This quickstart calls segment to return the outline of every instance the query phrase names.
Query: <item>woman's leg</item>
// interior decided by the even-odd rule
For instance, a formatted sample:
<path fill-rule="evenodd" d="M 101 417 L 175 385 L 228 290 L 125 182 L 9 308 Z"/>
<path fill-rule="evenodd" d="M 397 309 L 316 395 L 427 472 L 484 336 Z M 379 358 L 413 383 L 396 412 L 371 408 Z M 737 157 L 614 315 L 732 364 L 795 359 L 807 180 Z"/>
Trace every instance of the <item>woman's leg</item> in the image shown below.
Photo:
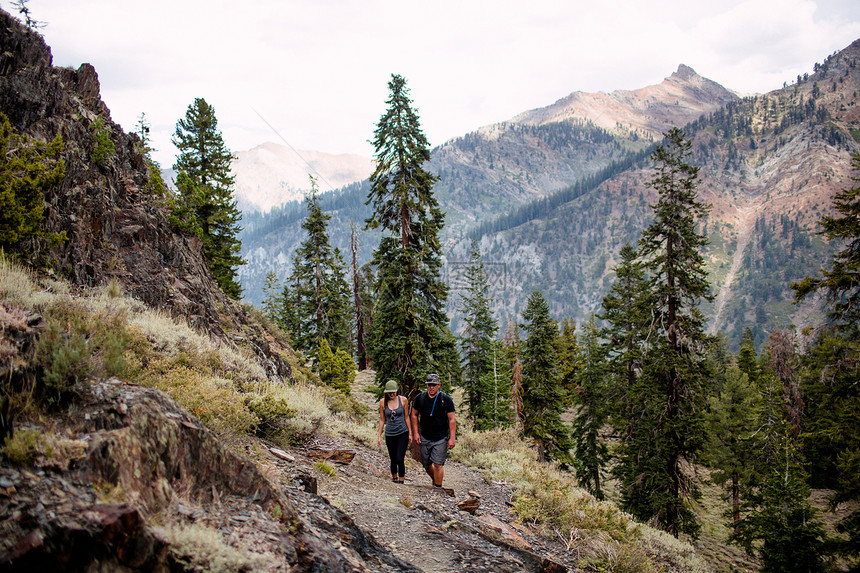
<path fill-rule="evenodd" d="M 385 438 L 390 460 L 390 471 L 392 476 L 392 480 L 396 480 L 398 473 L 398 462 L 399 440 L 400 436 L 390 436 L 386 435 Z M 402 456 L 401 458 L 400 457 L 402 463 Z"/>
<path fill-rule="evenodd" d="M 405 477 L 405 455 L 409 441 L 407 432 L 398 436 L 397 453 L 397 470 L 399 481 L 403 481 Z"/>

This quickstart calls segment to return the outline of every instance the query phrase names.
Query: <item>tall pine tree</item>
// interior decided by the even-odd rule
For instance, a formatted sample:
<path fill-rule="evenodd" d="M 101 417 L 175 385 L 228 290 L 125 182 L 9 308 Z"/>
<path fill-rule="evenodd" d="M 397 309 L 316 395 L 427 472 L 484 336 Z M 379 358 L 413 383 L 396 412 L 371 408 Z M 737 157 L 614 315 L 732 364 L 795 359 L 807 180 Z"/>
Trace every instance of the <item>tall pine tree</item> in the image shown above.
<path fill-rule="evenodd" d="M 232 155 L 227 148 L 218 129 L 214 108 L 201 98 L 196 98 L 187 110 L 185 118 L 178 121 L 172 141 L 180 152 L 173 167 L 177 173 L 176 185 L 180 194 L 179 218 L 183 218 L 182 227 L 199 233 L 202 240 L 204 257 L 217 284 L 229 296 L 237 300 L 241 295 L 241 287 L 236 279 L 237 274 L 236 267 L 245 263 L 240 257 L 241 243 L 237 236 L 241 230 L 238 225 L 241 215 L 232 196 L 234 181 L 231 171 Z"/>
<path fill-rule="evenodd" d="M 462 299 L 463 304 L 462 309 L 465 326 L 461 341 L 461 352 L 463 357 L 464 383 L 470 416 L 476 428 L 483 429 L 493 426 L 493 421 L 485 418 L 489 411 L 483 401 L 490 397 L 488 390 L 483 383 L 488 374 L 492 372 L 494 359 L 493 346 L 497 325 L 490 308 L 492 302 L 489 296 L 489 285 L 477 242 L 473 241 L 470 253 L 470 261 L 465 271 L 466 295 Z"/>
<path fill-rule="evenodd" d="M 308 235 L 295 252 L 293 270 L 287 286 L 292 290 L 288 294 L 291 307 L 291 332 L 295 348 L 316 356 L 324 338 L 334 351 L 339 349 L 351 354 L 350 302 L 350 292 L 345 276 L 345 265 L 339 249 L 331 247 L 327 231 L 327 225 L 330 215 L 323 213 L 318 201 L 316 180 L 311 176 L 311 191 L 305 201 L 308 213 L 301 225 Z"/>
<path fill-rule="evenodd" d="M 708 207 L 696 200 L 697 168 L 690 164 L 691 144 L 680 129 L 674 128 L 666 132 L 666 141 L 655 150 L 652 156 L 656 172 L 649 185 L 659 193 L 658 203 L 653 206 L 654 220 L 644 232 L 640 242 L 640 254 L 648 275 L 652 309 L 651 333 L 641 375 L 634 390 L 637 409 L 633 440 L 624 452 L 623 504 L 637 517 L 644 520 L 655 518 L 670 533 L 677 536 L 681 533 L 697 535 L 699 527 L 688 500 L 698 497 L 698 490 L 685 469 L 705 443 L 704 412 L 708 375 L 704 352 L 709 342 L 704 332 L 704 320 L 698 305 L 702 299 L 712 300 L 701 250 L 707 243 L 706 238 L 695 230 L 696 221 L 707 213 Z"/>
<path fill-rule="evenodd" d="M 381 117 L 374 133 L 376 167 L 370 178 L 371 185 L 368 200 L 373 213 L 367 221 L 368 228 L 383 230 L 383 236 L 372 258 L 377 270 L 377 291 L 374 323 L 370 333 L 369 354 L 375 366 L 379 385 L 393 378 L 411 393 L 415 393 L 429 372 L 437 372 L 447 379 L 454 378 L 459 370 L 459 361 L 453 336 L 448 329 L 445 308 L 448 287 L 441 279 L 442 255 L 439 237 L 444 221 L 444 216 L 433 193 L 433 186 L 437 178 L 425 168 L 430 156 L 429 143 L 424 135 L 403 77 L 393 74 L 389 86 L 388 110 Z"/>
<path fill-rule="evenodd" d="M 572 445 L 568 428 L 564 424 L 560 416 L 566 405 L 565 392 L 561 386 L 557 355 L 557 344 L 558 330 L 556 321 L 550 317 L 548 304 L 540 291 L 534 291 L 529 297 L 523 317 L 526 323 L 521 326 L 528 335 L 523 345 L 522 395 L 522 434 L 534 441 L 541 461 L 556 460 L 567 466 L 572 463 L 570 451 Z"/>
<path fill-rule="evenodd" d="M 586 323 L 580 337 L 581 343 L 578 349 L 580 366 L 573 377 L 576 384 L 574 395 L 577 407 L 571 431 L 577 475 L 580 484 L 598 499 L 604 499 L 602 474 L 609 460 L 608 449 L 600 434 L 607 418 L 606 366 L 605 349 L 600 340 L 600 332 L 593 317 Z"/>

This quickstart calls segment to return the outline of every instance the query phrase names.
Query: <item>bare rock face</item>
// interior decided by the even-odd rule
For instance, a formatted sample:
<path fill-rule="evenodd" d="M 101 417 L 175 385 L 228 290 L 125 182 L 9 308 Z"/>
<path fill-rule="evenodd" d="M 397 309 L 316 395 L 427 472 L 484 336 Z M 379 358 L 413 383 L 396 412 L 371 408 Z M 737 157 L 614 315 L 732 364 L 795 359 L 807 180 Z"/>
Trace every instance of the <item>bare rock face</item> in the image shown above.
<path fill-rule="evenodd" d="M 28 470 L 6 465 L 0 467 L 0 571 L 78 571 L 83 570 L 186 571 L 166 530 L 150 523 L 177 524 L 187 528 L 197 523 L 220 524 L 246 547 L 255 547 L 270 558 L 272 570 L 295 571 L 353 571 L 408 570 L 412 567 L 388 555 L 367 536 L 347 516 L 313 494 L 296 489 L 279 487 L 268 480 L 256 465 L 226 449 L 215 435 L 161 392 L 112 380 L 94 384 L 89 397 L 75 414 L 62 422 L 68 440 L 59 444 L 68 452 L 65 464 L 43 460 Z"/>
<path fill-rule="evenodd" d="M 57 272 L 81 286 L 96 286 L 115 279 L 121 283 L 129 294 L 156 308 L 162 308 L 229 342 L 240 335 L 248 347 L 265 359 L 274 374 L 284 379 L 291 378 L 291 369 L 279 352 L 289 350 L 266 337 L 238 304 L 224 295 L 214 282 L 202 254 L 202 243 L 196 238 L 178 232 L 169 221 L 171 196 L 158 186 L 155 170 L 149 168 L 136 136 L 124 133 L 110 118 L 110 112 L 101 99 L 97 71 L 89 64 L 82 64 L 77 70 L 53 67 L 51 52 L 39 35 L 23 27 L 7 13 L 0 11 L 0 110 L 7 115 L 16 131 L 47 142 L 59 134 L 63 138 L 66 175 L 61 185 L 45 195 L 46 231 L 67 233 L 68 241 L 50 251 Z M 91 159 L 99 117 L 115 149 L 99 164 Z"/>
<path fill-rule="evenodd" d="M 617 90 L 610 93 L 598 92 L 594 93 L 574 92 L 549 106 L 523 113 L 514 118 L 511 122 L 537 125 L 569 120 L 591 121 L 596 125 L 612 131 L 619 125 L 658 137 L 670 127 L 682 125 L 695 120 L 704 113 L 711 112 L 739 99 L 737 95 L 715 82 L 700 76 L 691 68 L 682 64 L 678 69 L 661 83 L 635 90 Z"/>

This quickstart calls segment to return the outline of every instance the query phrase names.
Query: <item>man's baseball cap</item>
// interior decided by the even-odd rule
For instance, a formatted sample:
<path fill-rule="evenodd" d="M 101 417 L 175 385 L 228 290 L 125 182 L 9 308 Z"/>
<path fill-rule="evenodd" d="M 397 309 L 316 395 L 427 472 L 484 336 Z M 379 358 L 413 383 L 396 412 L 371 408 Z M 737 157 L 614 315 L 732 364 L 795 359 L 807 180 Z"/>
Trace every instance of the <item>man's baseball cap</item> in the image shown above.
<path fill-rule="evenodd" d="M 434 373 L 430 373 L 427 377 L 426 382 L 427 385 L 436 384 L 440 384 L 440 379 L 438 374 Z"/>

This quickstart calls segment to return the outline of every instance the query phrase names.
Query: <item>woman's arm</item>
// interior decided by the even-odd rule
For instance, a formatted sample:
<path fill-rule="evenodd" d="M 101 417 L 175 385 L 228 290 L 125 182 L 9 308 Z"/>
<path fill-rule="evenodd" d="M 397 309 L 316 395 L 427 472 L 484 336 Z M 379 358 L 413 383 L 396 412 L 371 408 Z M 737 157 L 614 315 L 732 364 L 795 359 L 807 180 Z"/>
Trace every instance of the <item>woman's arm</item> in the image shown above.
<path fill-rule="evenodd" d="M 384 407 L 385 398 L 383 397 L 379 403 L 379 412 L 378 435 L 378 447 L 381 447 L 381 438 L 383 433 L 383 429 L 385 424 Z"/>
<path fill-rule="evenodd" d="M 409 434 L 409 441 L 412 442 L 413 440 L 414 432 L 412 422 L 411 413 L 409 410 L 409 406 L 408 399 L 404 396 L 400 396 L 401 403 L 404 408 L 404 416 L 407 427 Z"/>

